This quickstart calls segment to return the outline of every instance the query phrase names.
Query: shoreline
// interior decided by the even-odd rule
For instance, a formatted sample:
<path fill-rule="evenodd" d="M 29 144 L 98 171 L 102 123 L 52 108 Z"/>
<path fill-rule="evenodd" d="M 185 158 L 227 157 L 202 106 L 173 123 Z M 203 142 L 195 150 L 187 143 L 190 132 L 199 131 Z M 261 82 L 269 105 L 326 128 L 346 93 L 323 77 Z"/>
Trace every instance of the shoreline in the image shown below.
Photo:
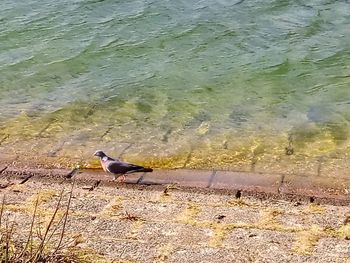
<path fill-rule="evenodd" d="M 190 192 L 212 193 L 233 195 L 237 198 L 247 196 L 251 196 L 263 199 L 271 199 L 292 201 L 297 203 L 302 202 L 342 205 L 350 205 L 350 179 L 344 178 L 317 177 L 294 174 L 260 173 L 229 171 L 212 170 L 170 169 L 155 169 L 153 173 L 148 173 L 132 174 L 128 175 L 125 183 L 121 183 L 113 181 L 113 176 L 106 174 L 100 169 L 82 169 L 78 171 L 77 169 L 53 169 L 41 168 L 8 166 L 0 164 L 0 178 L 5 179 L 7 183 L 1 185 L 1 189 L 5 189 L 15 183 L 24 184 L 28 181 L 38 180 L 52 182 L 69 183 L 73 181 L 78 184 L 91 184 L 91 191 L 100 186 L 115 187 L 140 187 L 144 189 L 150 189 L 159 188 L 164 190 L 171 189 Z"/>

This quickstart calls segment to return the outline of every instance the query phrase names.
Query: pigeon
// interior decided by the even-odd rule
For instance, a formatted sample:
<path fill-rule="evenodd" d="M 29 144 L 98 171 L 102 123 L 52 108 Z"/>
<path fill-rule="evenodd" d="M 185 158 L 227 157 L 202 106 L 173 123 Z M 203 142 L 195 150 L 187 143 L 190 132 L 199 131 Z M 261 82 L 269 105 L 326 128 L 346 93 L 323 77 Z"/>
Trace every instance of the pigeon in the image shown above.
<path fill-rule="evenodd" d="M 138 165 L 132 164 L 116 159 L 114 159 L 106 155 L 103 151 L 99 150 L 94 153 L 94 156 L 96 156 L 100 158 L 101 165 L 104 171 L 108 173 L 110 173 L 114 175 L 114 179 L 115 181 L 118 177 L 122 176 L 122 182 L 126 181 L 125 180 L 125 175 L 127 174 L 139 172 L 151 172 L 154 170 L 151 168 L 146 168 Z"/>

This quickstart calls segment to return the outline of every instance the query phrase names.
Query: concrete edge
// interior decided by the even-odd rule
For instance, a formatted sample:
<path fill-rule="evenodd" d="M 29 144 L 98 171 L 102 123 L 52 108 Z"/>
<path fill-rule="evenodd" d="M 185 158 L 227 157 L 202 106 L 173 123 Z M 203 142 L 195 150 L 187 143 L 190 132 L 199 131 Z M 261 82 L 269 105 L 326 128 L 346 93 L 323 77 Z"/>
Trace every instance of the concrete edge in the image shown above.
<path fill-rule="evenodd" d="M 125 183 L 120 183 L 113 180 L 113 176 L 107 174 L 100 170 L 90 170 L 46 169 L 37 169 L 8 167 L 0 172 L 0 179 L 10 182 L 16 180 L 21 184 L 25 183 L 29 180 L 41 180 L 57 182 L 71 182 L 73 178 L 77 184 L 91 184 L 91 191 L 98 186 L 117 187 L 131 187 L 136 186 L 150 189 L 160 187 L 163 189 L 169 187 L 184 191 L 193 191 L 207 193 L 229 194 L 239 198 L 245 196 L 253 196 L 262 199 L 280 199 L 298 202 L 325 203 L 339 205 L 350 205 L 350 179 L 338 178 L 307 177 L 299 175 L 287 175 L 224 171 L 196 170 L 183 169 L 163 170 L 156 169 L 153 173 L 148 173 L 132 174 L 128 175 Z"/>

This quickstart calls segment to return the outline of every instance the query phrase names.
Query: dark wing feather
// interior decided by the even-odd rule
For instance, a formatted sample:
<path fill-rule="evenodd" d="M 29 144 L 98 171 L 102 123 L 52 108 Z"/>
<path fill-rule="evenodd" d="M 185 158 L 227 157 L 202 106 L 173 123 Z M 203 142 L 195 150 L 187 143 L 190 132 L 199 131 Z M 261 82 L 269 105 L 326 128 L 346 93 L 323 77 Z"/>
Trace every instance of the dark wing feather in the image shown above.
<path fill-rule="evenodd" d="M 106 166 L 107 170 L 112 173 L 115 174 L 123 174 L 137 172 L 142 172 L 146 169 L 144 167 L 136 165 L 123 162 L 119 161 L 115 160 L 117 161 L 107 161 Z"/>

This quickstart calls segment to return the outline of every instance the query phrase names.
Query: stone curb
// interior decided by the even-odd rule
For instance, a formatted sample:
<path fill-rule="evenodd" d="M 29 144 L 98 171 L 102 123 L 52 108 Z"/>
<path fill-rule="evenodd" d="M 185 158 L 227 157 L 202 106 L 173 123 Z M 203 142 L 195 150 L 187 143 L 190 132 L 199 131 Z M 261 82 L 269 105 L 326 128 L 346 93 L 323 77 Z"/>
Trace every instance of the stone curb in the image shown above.
<path fill-rule="evenodd" d="M 83 183 L 106 186 L 113 186 L 140 185 L 138 186 L 173 185 L 183 190 L 190 189 L 199 189 L 203 191 L 218 192 L 222 192 L 236 195 L 236 197 L 245 196 L 255 196 L 261 198 L 265 198 L 284 199 L 296 201 L 306 200 L 307 201 L 321 203 L 328 203 L 340 205 L 350 205 L 350 179 L 339 178 L 310 177 L 298 175 L 287 175 L 224 171 L 194 170 L 183 169 L 165 170 L 155 170 L 151 173 L 132 174 L 128 175 L 124 184 L 114 181 L 112 176 L 100 170 L 95 170 L 91 169 L 87 170 L 49 169 L 17 169 L 13 167 L 6 167 L 0 174 L 0 178 L 10 181 L 13 179 L 20 180 L 20 183 L 24 183 L 28 180 L 37 180 L 60 181 L 71 180 L 73 177 L 77 183 Z"/>

